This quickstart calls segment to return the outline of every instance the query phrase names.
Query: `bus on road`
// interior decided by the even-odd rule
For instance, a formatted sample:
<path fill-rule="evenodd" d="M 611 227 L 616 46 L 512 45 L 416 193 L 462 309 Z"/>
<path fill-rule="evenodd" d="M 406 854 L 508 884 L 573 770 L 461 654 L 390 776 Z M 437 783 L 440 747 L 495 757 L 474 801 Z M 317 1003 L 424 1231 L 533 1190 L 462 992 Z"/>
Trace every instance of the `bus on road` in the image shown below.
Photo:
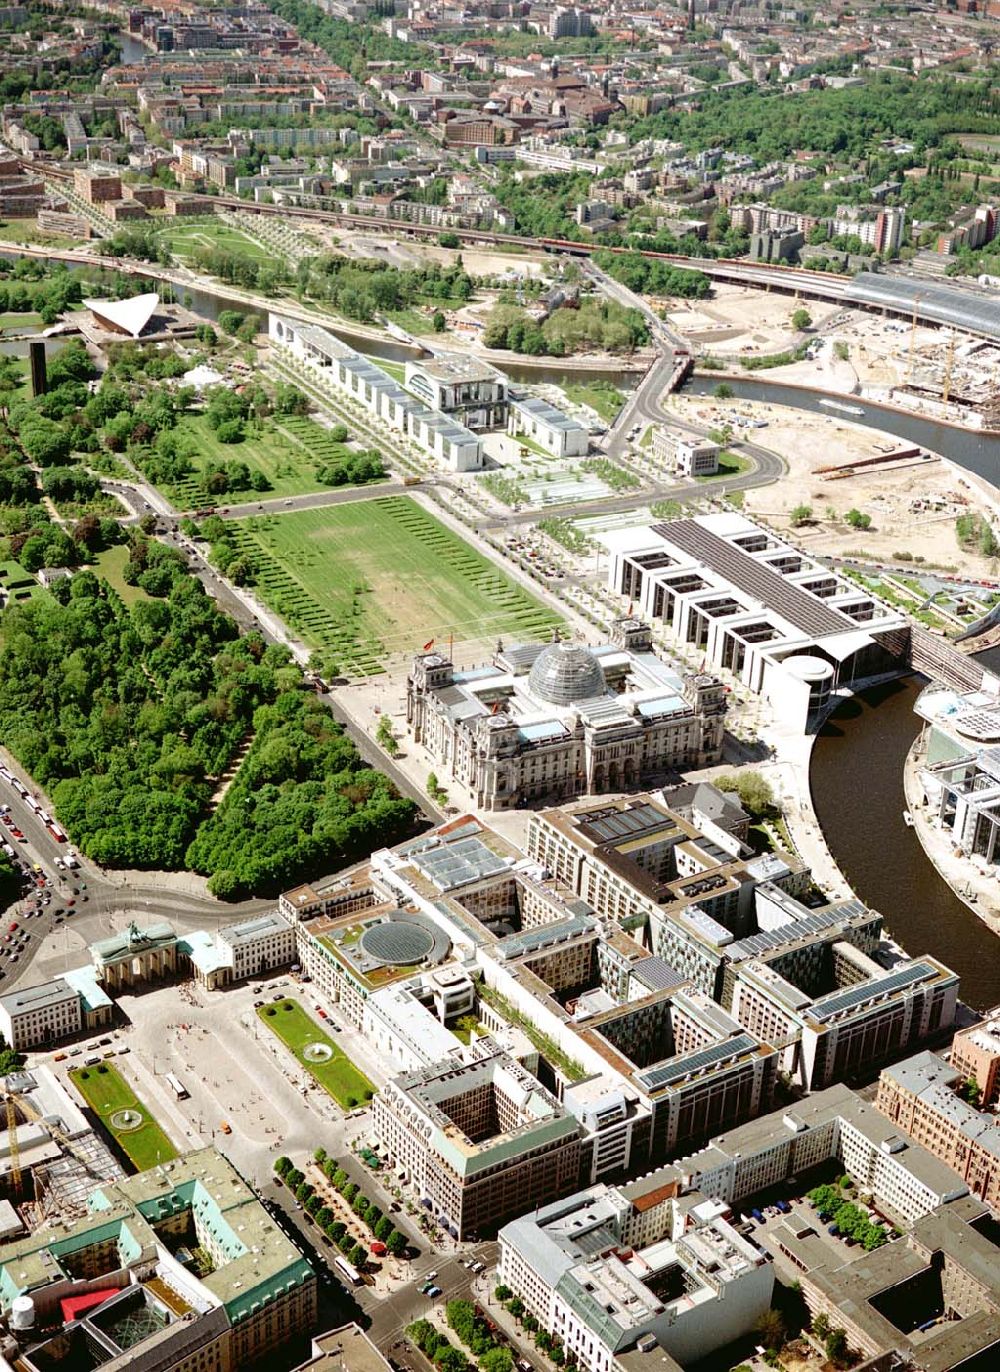
<path fill-rule="evenodd" d="M 355 1287 L 361 1285 L 363 1280 L 356 1268 L 341 1256 L 337 1256 L 334 1260 L 336 1266 L 350 1284 Z"/>
<path fill-rule="evenodd" d="M 181 1100 L 189 1098 L 189 1093 L 187 1089 L 178 1077 L 172 1073 L 167 1073 L 165 1078 L 175 1095 L 177 1099 Z"/>

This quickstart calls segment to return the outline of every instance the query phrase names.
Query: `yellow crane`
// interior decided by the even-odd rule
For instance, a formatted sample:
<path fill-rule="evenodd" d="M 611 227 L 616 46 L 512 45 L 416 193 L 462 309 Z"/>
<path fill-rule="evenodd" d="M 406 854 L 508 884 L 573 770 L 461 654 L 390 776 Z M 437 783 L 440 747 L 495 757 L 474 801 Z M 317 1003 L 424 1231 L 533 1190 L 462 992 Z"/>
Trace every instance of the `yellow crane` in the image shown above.
<path fill-rule="evenodd" d="M 10 1160 L 10 1175 L 12 1194 L 15 1198 L 19 1195 L 22 1182 L 22 1174 L 17 1136 L 17 1117 L 15 1105 L 15 1096 L 9 1092 L 6 1096 L 6 1106 L 8 1141 L 8 1148 Z"/>
<path fill-rule="evenodd" d="M 956 341 L 956 335 L 953 329 L 950 334 L 943 384 L 943 401 L 946 405 L 950 397 Z"/>
<path fill-rule="evenodd" d="M 906 381 L 907 386 L 912 381 L 915 361 L 915 337 L 917 325 L 919 305 L 922 298 L 921 293 L 917 293 L 914 299 L 909 344 L 909 360 Z"/>
<path fill-rule="evenodd" d="M 12 1191 L 15 1196 L 20 1192 L 23 1179 L 17 1135 L 17 1110 L 21 1112 L 24 1118 L 43 1126 L 64 1151 L 72 1155 L 92 1175 L 92 1165 L 84 1150 L 50 1119 L 46 1119 L 24 1095 L 8 1090 L 5 1097 L 8 1135 L 8 1149 L 11 1163 L 10 1172 Z"/>

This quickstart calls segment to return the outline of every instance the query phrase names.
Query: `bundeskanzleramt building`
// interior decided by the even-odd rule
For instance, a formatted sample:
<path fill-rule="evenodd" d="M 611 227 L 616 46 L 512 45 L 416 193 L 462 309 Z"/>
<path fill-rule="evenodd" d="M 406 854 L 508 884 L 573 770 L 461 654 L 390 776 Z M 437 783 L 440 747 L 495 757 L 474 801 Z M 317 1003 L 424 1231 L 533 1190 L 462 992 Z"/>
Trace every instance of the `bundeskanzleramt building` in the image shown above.
<path fill-rule="evenodd" d="M 720 681 L 709 675 L 695 672 L 682 678 L 653 654 L 649 628 L 626 618 L 615 625 L 612 642 L 593 649 L 570 643 L 499 645 L 489 665 L 461 671 L 440 651 L 417 655 L 407 681 L 407 721 L 416 741 L 432 756 L 439 773 L 471 790 L 479 810 L 513 808 L 541 798 L 556 799 L 623 789 L 668 770 L 707 765 L 720 761 L 727 699 Z"/>
<path fill-rule="evenodd" d="M 469 1063 L 448 1062 L 395 1078 L 376 1096 L 372 1109 L 372 1128 L 396 1167 L 414 1187 L 421 1201 L 453 1236 L 463 1239 L 485 1237 L 532 1202 L 558 1198 L 579 1185 L 581 1148 L 579 1124 L 520 1064 L 505 1054 L 495 1053 Z"/>
<path fill-rule="evenodd" d="M 461 472 L 481 469 L 483 462 L 482 444 L 479 437 L 458 420 L 440 410 L 427 407 L 369 359 L 351 348 L 326 329 L 273 314 L 269 318 L 269 340 L 285 351 L 294 364 L 306 369 L 313 384 L 332 388 L 363 407 L 453 470 Z"/>

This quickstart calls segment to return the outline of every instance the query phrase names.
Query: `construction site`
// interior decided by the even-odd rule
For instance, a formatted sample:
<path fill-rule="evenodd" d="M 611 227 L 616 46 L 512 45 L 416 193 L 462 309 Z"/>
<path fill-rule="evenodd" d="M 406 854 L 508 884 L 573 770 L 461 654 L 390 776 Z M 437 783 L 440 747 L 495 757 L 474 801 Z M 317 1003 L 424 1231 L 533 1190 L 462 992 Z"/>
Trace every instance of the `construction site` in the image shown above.
<path fill-rule="evenodd" d="M 755 432 L 755 440 L 784 458 L 788 471 L 780 481 L 743 492 L 745 511 L 794 533 L 795 539 L 814 553 L 834 557 L 905 563 L 977 582 L 996 579 L 1000 573 L 998 558 L 981 550 L 988 542 L 959 542 L 957 521 L 972 513 L 993 528 L 999 515 L 986 483 L 933 453 L 850 421 L 850 402 L 823 415 L 742 399 L 721 399 L 682 393 L 671 398 L 671 409 L 679 419 L 737 433 L 747 421 L 765 420 L 767 427 Z"/>
<path fill-rule="evenodd" d="M 0 1149 L 0 1179 L 5 1199 L 0 1205 L 0 1237 L 5 1242 L 51 1221 L 77 1218 L 85 1212 L 87 1197 L 96 1186 L 124 1178 L 125 1172 L 102 1138 L 92 1129 L 84 1114 L 49 1067 L 38 1066 L 7 1075 L 3 1082 L 7 1135 Z"/>

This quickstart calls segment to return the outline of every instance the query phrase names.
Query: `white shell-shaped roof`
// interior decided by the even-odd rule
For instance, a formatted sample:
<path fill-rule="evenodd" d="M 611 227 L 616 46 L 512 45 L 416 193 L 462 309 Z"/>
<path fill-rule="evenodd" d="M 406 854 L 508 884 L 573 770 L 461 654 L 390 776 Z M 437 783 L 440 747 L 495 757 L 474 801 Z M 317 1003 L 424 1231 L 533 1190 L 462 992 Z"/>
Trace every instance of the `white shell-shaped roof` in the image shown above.
<path fill-rule="evenodd" d="M 96 316 L 131 334 L 132 337 L 138 337 L 148 324 L 160 302 L 157 292 L 150 292 L 121 301 L 97 299 L 84 299 L 83 304 Z"/>

